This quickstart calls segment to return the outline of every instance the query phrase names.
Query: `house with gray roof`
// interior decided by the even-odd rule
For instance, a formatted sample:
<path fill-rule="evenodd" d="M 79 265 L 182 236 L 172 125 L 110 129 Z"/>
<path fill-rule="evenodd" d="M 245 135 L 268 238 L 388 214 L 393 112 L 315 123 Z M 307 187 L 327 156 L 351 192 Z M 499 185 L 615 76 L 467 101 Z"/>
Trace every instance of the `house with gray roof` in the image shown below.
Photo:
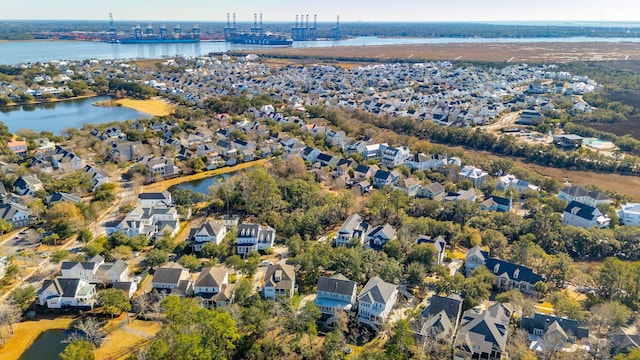
<path fill-rule="evenodd" d="M 180 296 L 186 296 L 191 294 L 193 290 L 193 286 L 189 272 L 189 271 L 178 264 L 170 264 L 156 269 L 152 281 L 152 287 L 160 293 L 171 294 L 176 294 Z"/>
<path fill-rule="evenodd" d="M 559 192 L 558 198 L 570 202 L 574 201 L 591 206 L 592 207 L 596 207 L 601 204 L 607 204 L 611 203 L 611 199 L 608 196 L 597 190 L 592 190 L 590 191 L 580 186 L 567 186 L 562 188 Z"/>
<path fill-rule="evenodd" d="M 144 207 L 170 206 L 172 205 L 172 200 L 171 193 L 167 190 L 160 192 L 156 192 L 140 193 L 138 196 L 138 205 Z"/>
<path fill-rule="evenodd" d="M 75 204 L 80 204 L 81 200 L 80 196 L 74 194 L 62 192 L 56 192 L 52 194 L 47 196 L 46 196 L 44 200 L 44 204 L 50 207 L 54 205 L 55 203 L 60 202 L 67 202 Z"/>
<path fill-rule="evenodd" d="M 476 200 L 476 193 L 475 189 L 471 188 L 467 190 L 463 190 L 456 192 L 449 192 L 441 198 L 443 202 L 450 201 L 454 202 L 467 200 L 465 201 L 472 201 L 472 202 Z"/>
<path fill-rule="evenodd" d="M 544 352 L 550 350 L 557 351 L 564 349 L 571 351 L 573 345 L 580 341 L 587 341 L 589 337 L 589 330 L 580 326 L 576 320 L 539 313 L 535 313 L 533 317 L 524 317 L 521 319 L 520 328 L 526 330 L 529 334 L 529 338 L 531 342 L 530 349 L 540 352 Z M 590 348 L 586 345 L 584 345 L 587 351 Z"/>
<path fill-rule="evenodd" d="M 216 308 L 228 306 L 232 303 L 235 284 L 228 284 L 228 276 L 229 270 L 222 267 L 207 267 L 202 270 L 194 284 L 194 297 L 199 300 L 200 304 L 206 308 Z"/>
<path fill-rule="evenodd" d="M 39 191 L 44 189 L 42 181 L 39 180 L 35 174 L 33 175 L 24 175 L 20 177 L 15 181 L 13 185 L 14 187 L 14 191 L 19 195 L 28 195 L 33 196 L 35 192 Z"/>
<path fill-rule="evenodd" d="M 354 239 L 358 241 L 362 244 L 366 237 L 369 227 L 368 223 L 364 222 L 359 214 L 352 214 L 347 218 L 338 231 L 335 241 L 335 246 L 345 246 L 350 244 Z"/>
<path fill-rule="evenodd" d="M 295 279 L 295 272 L 293 266 L 279 263 L 268 266 L 265 275 L 264 285 L 262 289 L 262 295 L 265 300 L 275 300 L 280 297 L 292 298 L 296 290 Z"/>
<path fill-rule="evenodd" d="M 603 215 L 597 208 L 575 201 L 571 201 L 564 210 L 562 218 L 562 223 L 566 226 L 568 225 L 585 228 L 589 228 L 593 227 L 604 228 L 609 226 L 610 219 L 607 215 Z"/>
<path fill-rule="evenodd" d="M 434 295 L 430 298 L 427 306 L 423 312 L 422 317 L 425 319 L 422 326 L 419 334 L 423 337 L 432 338 L 443 344 L 451 344 L 455 336 L 457 328 L 462 312 L 462 306 L 463 300 L 459 295 L 452 293 L 446 297 Z"/>
<path fill-rule="evenodd" d="M 457 176 L 458 180 L 467 179 L 471 181 L 474 187 L 478 187 L 484 184 L 488 177 L 488 173 L 474 166 L 465 166 L 460 171 Z"/>
<path fill-rule="evenodd" d="M 437 182 L 434 182 L 427 185 L 421 187 L 417 194 L 417 197 L 422 198 L 426 198 L 437 201 L 441 201 L 445 195 L 445 190 L 444 186 Z"/>
<path fill-rule="evenodd" d="M 189 237 L 188 238 L 195 252 L 196 251 L 201 251 L 203 246 L 208 243 L 220 244 L 226 235 L 227 233 L 227 226 L 221 221 L 207 221 L 199 227 L 190 229 Z"/>
<path fill-rule="evenodd" d="M 314 303 L 320 310 L 324 314 L 328 316 L 327 323 L 332 323 L 336 314 L 341 311 L 349 312 L 353 309 L 356 300 L 357 282 L 349 280 L 340 273 L 330 277 L 321 276 L 318 280 L 317 287 L 317 295 Z"/>
<path fill-rule="evenodd" d="M 397 285 L 385 282 L 380 278 L 376 276 L 369 280 L 360 293 L 358 297 L 358 315 L 357 320 L 372 327 L 376 330 L 380 328 L 391 311 L 396 301 L 398 292 Z"/>
<path fill-rule="evenodd" d="M 494 195 L 490 195 L 479 205 L 482 210 L 490 211 L 503 212 L 507 212 L 511 211 L 512 203 L 512 199 L 509 197 L 505 197 Z"/>
<path fill-rule="evenodd" d="M 482 310 L 478 308 L 471 309 L 464 312 L 461 320 L 460 329 L 456 338 L 454 353 L 454 359 L 461 360 L 470 358 L 477 359 L 500 360 L 505 353 L 509 329 L 509 324 L 511 312 L 507 307 L 497 302 L 486 310 Z"/>
<path fill-rule="evenodd" d="M 395 229 L 389 224 L 384 224 L 386 225 L 381 225 L 374 228 L 367 234 L 366 239 L 366 247 L 372 248 L 376 250 L 382 250 L 383 246 L 392 240 L 396 239 L 397 234 Z"/>
<path fill-rule="evenodd" d="M 0 204 L 0 218 L 12 224 L 13 228 L 17 228 L 27 226 L 30 222 L 31 210 L 24 206 L 11 202 L 4 204 Z"/>
<path fill-rule="evenodd" d="M 391 186 L 395 184 L 399 180 L 400 176 L 395 170 L 391 171 L 377 170 L 373 177 L 373 186 L 379 189 L 389 185 Z"/>
<path fill-rule="evenodd" d="M 83 279 L 75 278 L 70 278 L 58 277 L 52 280 L 45 280 L 42 287 L 37 294 L 37 301 L 38 305 L 54 309 L 69 307 L 84 309 L 93 309 L 96 302 L 96 286 Z"/>
<path fill-rule="evenodd" d="M 433 245 L 436 251 L 436 260 L 437 264 L 442 265 L 444 261 L 446 254 L 446 246 L 447 242 L 441 235 L 435 236 L 420 235 L 415 242 L 416 245 L 423 244 L 429 244 Z"/>
<path fill-rule="evenodd" d="M 623 354 L 627 354 L 637 349 L 640 349 L 640 334 L 637 333 L 635 325 L 631 327 L 627 328 L 620 327 L 611 332 L 607 335 L 609 342 L 611 346 L 611 355 Z"/>
<path fill-rule="evenodd" d="M 263 251 L 269 248 L 273 247 L 276 233 L 275 229 L 267 225 L 265 226 L 257 224 L 243 223 L 237 226 L 236 239 L 237 237 L 236 251 L 238 255 L 244 256 L 252 251 Z"/>

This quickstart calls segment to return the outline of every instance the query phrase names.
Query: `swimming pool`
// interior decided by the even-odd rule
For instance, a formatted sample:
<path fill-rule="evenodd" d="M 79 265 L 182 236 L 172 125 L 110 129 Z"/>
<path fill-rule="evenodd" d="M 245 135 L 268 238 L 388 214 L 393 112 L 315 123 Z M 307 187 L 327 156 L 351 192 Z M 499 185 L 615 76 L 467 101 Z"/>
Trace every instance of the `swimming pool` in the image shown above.
<path fill-rule="evenodd" d="M 583 141 L 583 145 L 598 150 L 611 150 L 616 148 L 615 144 L 610 141 L 598 139 L 596 138 L 590 138 L 588 139 L 584 139 Z"/>

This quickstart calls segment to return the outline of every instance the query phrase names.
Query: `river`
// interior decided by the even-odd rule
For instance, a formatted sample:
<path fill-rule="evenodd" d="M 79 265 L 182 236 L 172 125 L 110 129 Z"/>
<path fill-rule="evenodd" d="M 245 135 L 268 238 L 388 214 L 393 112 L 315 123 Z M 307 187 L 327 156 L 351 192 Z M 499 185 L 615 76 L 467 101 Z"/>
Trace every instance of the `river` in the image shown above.
<path fill-rule="evenodd" d="M 230 178 L 234 174 L 232 173 L 226 174 L 218 175 L 199 180 L 195 180 L 181 183 L 171 187 L 170 190 L 175 188 L 181 189 L 192 190 L 190 191 L 201 193 L 205 195 L 209 195 L 209 188 L 210 186 L 219 184 Z"/>
<path fill-rule="evenodd" d="M 152 116 L 126 107 L 113 107 L 93 106 L 92 103 L 110 99 L 109 97 L 104 96 L 91 98 L 22 106 L 8 107 L 0 109 L 0 119 L 8 128 L 10 132 L 15 133 L 20 129 L 27 129 L 35 131 L 51 131 L 56 134 L 69 127 L 76 128 L 81 128 L 83 124 L 89 123 L 96 124 L 115 121 L 134 120 L 141 118 L 148 118 Z"/>
<path fill-rule="evenodd" d="M 198 56 L 214 52 L 224 52 L 232 50 L 251 50 L 257 46 L 232 44 L 224 42 L 177 43 L 157 44 L 115 44 L 103 42 L 63 41 L 20 41 L 18 42 L 0 42 L 0 64 L 15 64 L 31 62 L 44 62 L 53 60 L 116 59 L 136 59 L 169 57 L 179 55 Z M 546 38 L 419 38 L 403 37 L 397 38 L 358 37 L 350 39 L 335 41 L 294 42 L 293 48 L 322 47 L 421 44 L 466 43 L 508 43 L 547 42 L 608 42 L 612 43 L 621 42 L 640 42 L 640 38 L 610 38 L 588 37 Z"/>
<path fill-rule="evenodd" d="M 55 330 L 48 330 L 42 333 L 26 351 L 21 355 L 20 360 L 43 360 L 58 359 L 58 354 L 63 351 L 67 344 L 62 342 L 67 339 L 71 333 L 69 330 Z"/>

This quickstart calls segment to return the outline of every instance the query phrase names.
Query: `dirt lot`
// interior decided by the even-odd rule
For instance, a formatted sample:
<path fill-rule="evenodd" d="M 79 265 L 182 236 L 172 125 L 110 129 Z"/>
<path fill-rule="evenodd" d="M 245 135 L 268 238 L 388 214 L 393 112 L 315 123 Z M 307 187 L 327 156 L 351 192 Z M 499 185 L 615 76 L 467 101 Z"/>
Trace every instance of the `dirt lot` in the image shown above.
<path fill-rule="evenodd" d="M 385 61 L 390 59 L 480 61 L 522 63 L 558 63 L 578 61 L 627 60 L 640 60 L 640 43 L 517 43 L 506 44 L 492 43 L 482 44 L 462 43 L 458 44 L 433 44 L 399 45 L 365 46 L 318 48 L 277 48 L 251 50 L 252 53 L 266 55 L 270 54 L 285 55 L 292 55 L 298 57 L 325 58 L 367 58 Z"/>

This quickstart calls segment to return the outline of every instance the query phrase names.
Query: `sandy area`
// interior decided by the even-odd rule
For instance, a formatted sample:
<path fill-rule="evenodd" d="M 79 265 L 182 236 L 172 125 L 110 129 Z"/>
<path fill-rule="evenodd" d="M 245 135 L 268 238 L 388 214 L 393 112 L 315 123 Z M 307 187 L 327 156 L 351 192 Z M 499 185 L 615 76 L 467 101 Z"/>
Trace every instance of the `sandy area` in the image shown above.
<path fill-rule="evenodd" d="M 120 106 L 124 106 L 153 116 L 166 116 L 171 114 L 174 110 L 175 106 L 156 99 L 137 100 L 133 99 L 119 99 L 114 102 Z"/>
<path fill-rule="evenodd" d="M 261 159 L 254 161 L 240 164 L 233 166 L 216 169 L 195 174 L 162 181 L 154 183 L 144 186 L 141 192 L 160 192 L 166 190 L 170 187 L 185 182 L 199 180 L 240 170 L 266 163 L 269 159 Z"/>
<path fill-rule="evenodd" d="M 132 350 L 136 349 L 143 343 L 147 341 L 158 333 L 161 327 L 158 322 L 150 322 L 138 320 L 132 320 L 123 327 L 115 329 L 108 334 L 104 342 L 94 352 L 97 360 L 116 359 L 125 359 L 131 354 Z"/>
<path fill-rule="evenodd" d="M 7 360 L 18 360 L 22 354 L 35 340 L 43 331 L 54 329 L 65 329 L 69 328 L 74 318 L 64 317 L 60 317 L 52 320 L 44 319 L 33 321 L 26 321 L 14 325 L 14 334 L 0 350 L 0 359 Z"/>
<path fill-rule="evenodd" d="M 459 44 L 432 44 L 398 45 L 364 46 L 317 48 L 267 48 L 240 52 L 244 54 L 248 52 L 265 55 L 293 55 L 297 57 L 321 59 L 334 58 L 342 58 L 341 60 L 353 60 L 359 58 L 377 59 L 381 61 L 405 59 L 418 60 L 483 61 L 515 63 L 557 63 L 577 61 L 628 60 L 640 60 L 640 43 L 488 43 L 484 44 L 472 43 L 461 43 Z"/>

